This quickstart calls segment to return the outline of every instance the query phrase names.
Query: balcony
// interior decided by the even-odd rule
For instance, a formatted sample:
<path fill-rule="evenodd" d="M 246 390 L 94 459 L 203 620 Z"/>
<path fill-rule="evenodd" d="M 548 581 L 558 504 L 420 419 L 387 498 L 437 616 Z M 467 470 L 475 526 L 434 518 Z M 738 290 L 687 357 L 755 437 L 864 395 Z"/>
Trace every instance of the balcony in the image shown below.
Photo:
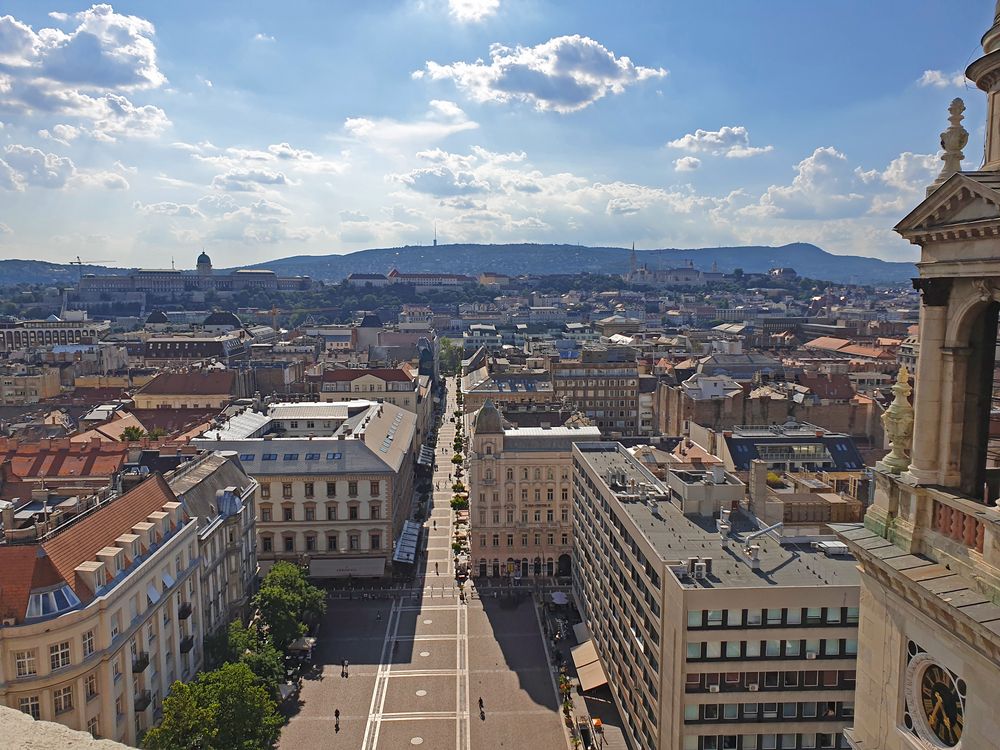
<path fill-rule="evenodd" d="M 181 653 L 187 653 L 191 651 L 194 645 L 194 638 L 191 634 L 181 639 L 180 644 L 180 649 Z"/>
<path fill-rule="evenodd" d="M 178 618 L 182 620 L 187 619 L 191 615 L 193 610 L 191 602 L 184 602 L 179 605 L 178 611 Z"/>
<path fill-rule="evenodd" d="M 140 651 L 133 654 L 132 665 L 132 673 L 137 674 L 143 672 L 148 666 L 150 662 L 148 652 Z"/>
<path fill-rule="evenodd" d="M 147 689 L 138 691 L 135 696 L 135 711 L 140 712 L 145 711 L 151 703 L 151 691 Z"/>

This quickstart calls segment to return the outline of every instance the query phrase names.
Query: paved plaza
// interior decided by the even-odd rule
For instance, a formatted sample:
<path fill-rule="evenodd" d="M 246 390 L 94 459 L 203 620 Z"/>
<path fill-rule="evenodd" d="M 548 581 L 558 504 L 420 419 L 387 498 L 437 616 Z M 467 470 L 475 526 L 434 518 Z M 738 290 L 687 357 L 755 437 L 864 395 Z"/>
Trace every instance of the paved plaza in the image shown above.
<path fill-rule="evenodd" d="M 453 515 L 450 506 L 451 447 L 455 428 L 447 419 L 457 408 L 451 393 L 439 437 L 433 509 L 425 525 L 426 553 L 412 589 L 383 599 L 331 597 L 315 659 L 322 669 L 315 677 L 303 681 L 299 709 L 282 732 L 280 747 L 285 750 L 337 747 L 370 750 L 417 746 L 431 750 L 484 750 L 531 747 L 535 750 L 562 750 L 568 744 L 532 596 L 514 599 L 486 590 L 460 600 L 452 563 L 451 542 Z M 350 663 L 345 677 L 341 666 L 345 659 Z M 480 714 L 478 702 L 481 696 L 485 710 Z M 340 711 L 339 729 L 334 713 Z"/>

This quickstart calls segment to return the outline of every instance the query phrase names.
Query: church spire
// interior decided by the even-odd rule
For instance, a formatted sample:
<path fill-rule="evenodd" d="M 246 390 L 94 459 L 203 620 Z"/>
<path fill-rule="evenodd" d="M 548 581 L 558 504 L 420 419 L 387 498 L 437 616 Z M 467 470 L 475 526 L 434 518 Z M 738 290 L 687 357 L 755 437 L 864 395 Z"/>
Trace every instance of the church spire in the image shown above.
<path fill-rule="evenodd" d="M 966 76 L 975 82 L 976 86 L 987 94 L 986 134 L 982 169 L 986 171 L 1000 171 L 1000 0 L 996 5 L 993 25 L 982 38 L 982 44 L 984 55 L 970 65 L 966 71 Z"/>

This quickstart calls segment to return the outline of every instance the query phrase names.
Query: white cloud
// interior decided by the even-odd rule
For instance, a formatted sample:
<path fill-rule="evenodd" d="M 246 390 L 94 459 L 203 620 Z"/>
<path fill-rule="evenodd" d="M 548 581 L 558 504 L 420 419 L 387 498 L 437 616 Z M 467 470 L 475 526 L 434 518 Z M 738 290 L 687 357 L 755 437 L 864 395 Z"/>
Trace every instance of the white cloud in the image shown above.
<path fill-rule="evenodd" d="M 944 72 L 940 70 L 925 70 L 917 82 L 918 86 L 941 88 L 953 87 L 964 88 L 966 85 L 966 78 L 964 73 L 960 71 L 949 73 Z"/>
<path fill-rule="evenodd" d="M 773 151 L 773 146 L 755 147 L 750 145 L 749 132 L 745 126 L 724 126 L 716 131 L 708 131 L 700 129 L 667 143 L 667 147 L 683 150 L 694 153 L 708 153 L 716 156 L 721 155 L 731 158 L 743 158 Z"/>
<path fill-rule="evenodd" d="M 432 100 L 429 104 L 429 109 L 423 118 L 410 121 L 403 121 L 391 118 L 376 118 L 356 117 L 345 120 L 344 131 L 351 137 L 369 144 L 378 149 L 393 148 L 418 144 L 430 144 L 453 134 L 478 128 L 479 124 L 469 119 L 464 111 L 453 102 L 445 100 Z"/>
<path fill-rule="evenodd" d="M 275 37 L 271 35 L 259 32 L 254 35 L 253 40 L 259 42 L 275 42 Z"/>
<path fill-rule="evenodd" d="M 147 215 L 156 215 L 177 217 L 184 218 L 204 218 L 204 216 L 194 205 L 186 204 L 180 204 L 173 202 L 162 202 L 146 204 L 137 201 L 132 205 L 138 212 Z"/>
<path fill-rule="evenodd" d="M 565 113 L 583 109 L 609 94 L 620 94 L 629 86 L 648 79 L 666 76 L 666 69 L 637 66 L 626 56 L 619 57 L 599 43 L 588 37 L 574 35 L 557 37 L 533 47 L 509 47 L 494 43 L 490 49 L 490 61 L 460 62 L 444 65 L 429 60 L 423 69 L 413 73 L 413 77 L 435 80 L 450 80 L 475 101 L 506 103 L 516 101 L 527 103 L 540 110 L 550 110 Z"/>
<path fill-rule="evenodd" d="M 0 239 L 11 235 L 14 233 L 10 226 L 4 223 L 0 223 Z"/>
<path fill-rule="evenodd" d="M 57 189 L 63 188 L 76 173 L 75 165 L 71 159 L 42 151 L 36 148 L 17 145 L 9 145 L 4 149 L 0 164 L 0 185 L 10 189 L 23 190 L 30 187 Z"/>
<path fill-rule="evenodd" d="M 233 147 L 222 149 L 207 142 L 197 144 L 177 143 L 171 144 L 176 148 L 189 152 L 198 161 L 234 172 L 285 171 L 313 174 L 324 173 L 341 173 L 348 167 L 345 161 L 323 157 L 308 150 L 296 148 L 285 142 L 269 145 L 264 150 Z M 258 179 L 249 181 L 266 182 Z M 271 184 L 284 184 L 279 181 Z"/>
<path fill-rule="evenodd" d="M 362 212 L 357 210 L 343 210 L 339 212 L 339 217 L 342 222 L 364 222 L 369 221 L 370 217 Z"/>
<path fill-rule="evenodd" d="M 9 15 L 0 17 L 0 111 L 22 119 L 28 116 L 75 118 L 92 122 L 87 134 L 99 140 L 114 140 L 116 136 L 157 136 L 169 123 L 163 110 L 151 105 L 136 106 L 122 93 L 157 88 L 167 81 L 158 67 L 153 25 L 145 19 L 116 13 L 110 5 L 96 4 L 87 10 L 72 14 L 56 14 L 55 19 L 72 27 L 67 31 L 57 28 L 34 29 Z"/>
<path fill-rule="evenodd" d="M 212 180 L 212 185 L 215 189 L 239 192 L 255 192 L 263 189 L 262 186 L 285 186 L 291 183 L 284 173 L 263 169 L 233 169 L 223 174 L 218 175 Z"/>
<path fill-rule="evenodd" d="M 680 172 L 684 172 L 697 170 L 701 165 L 701 160 L 696 157 L 690 156 L 684 156 L 673 161 L 675 171 Z"/>
<path fill-rule="evenodd" d="M 496 13 L 499 8 L 500 0 L 448 0 L 449 10 L 450 15 L 461 22 L 479 22 Z"/>

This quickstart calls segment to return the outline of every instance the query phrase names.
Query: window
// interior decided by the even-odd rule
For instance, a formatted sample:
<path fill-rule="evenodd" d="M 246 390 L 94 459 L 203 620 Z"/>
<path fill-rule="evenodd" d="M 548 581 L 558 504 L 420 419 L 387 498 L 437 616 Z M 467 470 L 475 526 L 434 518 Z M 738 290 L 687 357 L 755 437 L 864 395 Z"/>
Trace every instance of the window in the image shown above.
<path fill-rule="evenodd" d="M 743 623 L 743 611 L 738 609 L 731 609 L 726 611 L 726 621 L 728 626 L 733 627 L 740 627 Z"/>
<path fill-rule="evenodd" d="M 859 621 L 859 608 L 855 607 L 848 607 L 847 610 L 846 622 L 850 624 L 857 624 Z"/>
<path fill-rule="evenodd" d="M 766 610 L 766 621 L 768 625 L 780 625 L 782 621 L 782 609 L 778 609 L 770 608 Z"/>
<path fill-rule="evenodd" d="M 738 718 L 739 712 L 739 704 L 723 704 L 723 719 L 734 720 Z"/>
<path fill-rule="evenodd" d="M 742 737 L 742 750 L 757 750 L 758 744 L 756 734 L 744 734 Z"/>
<path fill-rule="evenodd" d="M 684 717 L 685 721 L 697 721 L 699 718 L 699 706 L 695 704 L 687 704 L 684 708 Z"/>
<path fill-rule="evenodd" d="M 54 713 L 59 714 L 73 709 L 72 685 L 53 690 L 53 703 Z"/>
<path fill-rule="evenodd" d="M 292 483 L 282 483 L 282 494 L 283 498 L 288 499 L 292 498 Z"/>
<path fill-rule="evenodd" d="M 687 659 L 697 659 L 701 657 L 702 649 L 702 643 L 698 642 L 694 643 L 687 643 Z"/>
<path fill-rule="evenodd" d="M 378 533 L 372 533 L 370 537 L 370 548 L 373 550 L 381 550 L 381 535 Z"/>
<path fill-rule="evenodd" d="M 349 507 L 349 520 L 358 520 L 358 508 L 355 504 Z"/>
<path fill-rule="evenodd" d="M 70 665 L 70 644 L 68 641 L 50 646 L 50 669 L 54 671 Z"/>
<path fill-rule="evenodd" d="M 819 683 L 819 673 L 815 671 L 808 671 L 803 673 L 803 686 L 808 687 L 816 687 Z"/>
<path fill-rule="evenodd" d="M 738 659 L 741 655 L 741 642 L 737 641 L 728 641 L 726 644 L 726 658 L 731 658 Z"/>
<path fill-rule="evenodd" d="M 720 627 L 723 623 L 723 614 L 722 610 L 707 610 L 707 625 L 710 627 Z"/>
<path fill-rule="evenodd" d="M 777 736 L 773 734 L 765 734 L 760 736 L 760 746 L 761 750 L 775 750 L 777 747 Z"/>
<path fill-rule="evenodd" d="M 829 656 L 835 656 L 840 655 L 840 641 L 837 639 L 824 639 L 824 655 Z"/>
<path fill-rule="evenodd" d="M 795 640 L 790 641 L 785 641 L 785 656 L 794 657 L 800 656 L 801 648 L 801 641 Z"/>
<path fill-rule="evenodd" d="M 777 640 L 767 640 L 765 643 L 765 655 L 768 657 L 777 657 L 781 655 L 781 642 Z"/>
<path fill-rule="evenodd" d="M 265 506 L 261 505 L 261 522 L 272 522 L 272 510 L 270 506 Z"/>
<path fill-rule="evenodd" d="M 380 494 L 380 481 L 370 481 L 370 495 L 373 497 L 378 497 Z"/>
<path fill-rule="evenodd" d="M 798 672 L 790 671 L 792 672 L 785 672 L 783 678 L 783 683 L 784 687 L 797 687 L 799 683 L 799 676 Z"/>
<path fill-rule="evenodd" d="M 802 620 L 802 613 L 801 609 L 788 609 L 787 612 L 787 617 L 786 621 L 788 625 L 797 625 L 801 624 Z"/>
<path fill-rule="evenodd" d="M 703 614 L 702 610 L 688 610 L 687 621 L 688 627 L 702 627 L 702 622 Z"/>
<path fill-rule="evenodd" d="M 749 717 L 755 717 L 758 712 L 758 703 L 743 703 L 743 712 L 744 716 Z"/>
<path fill-rule="evenodd" d="M 762 624 L 762 612 L 758 609 L 747 610 L 747 626 L 758 626 Z"/>
<path fill-rule="evenodd" d="M 320 453 L 305 453 L 305 461 L 314 461 L 320 459 Z"/>
<path fill-rule="evenodd" d="M 29 696 L 19 698 L 18 706 L 21 711 L 31 716 L 36 720 L 40 719 L 40 705 L 38 696 Z"/>
<path fill-rule="evenodd" d="M 31 650 L 29 651 L 21 651 L 15 653 L 15 657 L 16 673 L 17 677 L 24 677 L 37 674 L 37 669 L 36 662 L 35 651 Z"/>
<path fill-rule="evenodd" d="M 360 549 L 360 534 L 349 534 L 349 546 L 350 550 L 355 551 Z"/>
<path fill-rule="evenodd" d="M 336 482 L 330 481 L 326 483 L 326 497 L 336 497 Z"/>
<path fill-rule="evenodd" d="M 372 503 L 370 507 L 370 518 L 376 520 L 380 519 L 380 504 L 376 503 Z"/>
<path fill-rule="evenodd" d="M 314 482 L 304 482 L 304 494 L 306 498 L 314 498 Z"/>
<path fill-rule="evenodd" d="M 762 714 L 765 719 L 772 718 L 770 719 L 777 718 L 778 710 L 777 703 L 763 703 L 762 706 Z"/>
<path fill-rule="evenodd" d="M 97 678 L 96 674 L 90 674 L 85 679 L 85 689 L 86 699 L 89 701 L 98 695 L 97 682 Z"/>
<path fill-rule="evenodd" d="M 822 685 L 825 687 L 836 687 L 838 683 L 838 672 L 835 670 L 824 670 L 822 673 Z"/>
<path fill-rule="evenodd" d="M 721 642 L 717 641 L 706 642 L 706 658 L 721 658 Z"/>
<path fill-rule="evenodd" d="M 100 736 L 99 727 L 99 716 L 94 716 L 89 719 L 87 723 L 87 730 L 94 738 L 98 738 Z"/>
<path fill-rule="evenodd" d="M 315 506 L 311 505 L 304 506 L 305 521 L 315 521 Z"/>
<path fill-rule="evenodd" d="M 817 706 L 815 702 L 807 702 L 801 704 L 801 714 L 803 718 L 815 718 L 817 715 Z"/>
<path fill-rule="evenodd" d="M 326 507 L 327 513 L 327 520 L 332 521 L 337 519 L 337 510 L 336 506 L 332 504 L 328 504 Z"/>
<path fill-rule="evenodd" d="M 266 453 L 262 455 L 262 461 L 277 461 L 277 454 L 273 453 Z"/>
<path fill-rule="evenodd" d="M 781 703 L 781 715 L 783 719 L 787 719 L 796 718 L 797 714 L 797 704 L 792 702 Z"/>
<path fill-rule="evenodd" d="M 311 552 L 316 550 L 316 536 L 311 534 L 306 536 L 305 540 L 306 542 L 306 551 Z"/>
<path fill-rule="evenodd" d="M 348 495 L 351 497 L 357 497 L 358 493 L 358 481 L 348 481 Z"/>
<path fill-rule="evenodd" d="M 296 453 L 289 453 L 283 455 L 283 461 L 297 461 L 300 455 Z"/>
<path fill-rule="evenodd" d="M 764 686 L 770 688 L 775 688 L 779 686 L 779 673 L 774 671 L 771 671 L 763 673 L 764 679 Z"/>
<path fill-rule="evenodd" d="M 271 495 L 270 483 L 265 482 L 260 484 L 260 489 L 261 499 L 270 499 Z"/>
<path fill-rule="evenodd" d="M 327 549 L 330 551 L 337 551 L 338 547 L 337 542 L 337 537 L 335 534 L 327 535 Z"/>
<path fill-rule="evenodd" d="M 822 608 L 807 608 L 806 613 L 806 624 L 820 624 L 822 621 Z"/>
<path fill-rule="evenodd" d="M 844 653 L 848 655 L 856 655 L 858 647 L 858 641 L 855 639 L 846 639 L 845 642 L 845 646 Z"/>
<path fill-rule="evenodd" d="M 827 614 L 826 621 L 830 624 L 840 624 L 842 620 L 842 613 L 841 608 L 827 608 Z"/>
<path fill-rule="evenodd" d="M 760 641 L 746 641 L 746 657 L 751 658 L 755 658 L 761 655 L 760 645 Z"/>
<path fill-rule="evenodd" d="M 706 720 L 717 720 L 719 717 L 719 706 L 716 704 L 703 704 L 703 718 Z"/>
<path fill-rule="evenodd" d="M 293 521 L 293 507 L 283 507 L 283 517 L 284 521 Z"/>
<path fill-rule="evenodd" d="M 294 538 L 291 536 L 284 536 L 283 539 L 283 547 L 285 552 L 294 552 Z"/>
<path fill-rule="evenodd" d="M 261 536 L 262 547 L 262 551 L 267 552 L 273 551 L 273 540 L 271 536 Z"/>

